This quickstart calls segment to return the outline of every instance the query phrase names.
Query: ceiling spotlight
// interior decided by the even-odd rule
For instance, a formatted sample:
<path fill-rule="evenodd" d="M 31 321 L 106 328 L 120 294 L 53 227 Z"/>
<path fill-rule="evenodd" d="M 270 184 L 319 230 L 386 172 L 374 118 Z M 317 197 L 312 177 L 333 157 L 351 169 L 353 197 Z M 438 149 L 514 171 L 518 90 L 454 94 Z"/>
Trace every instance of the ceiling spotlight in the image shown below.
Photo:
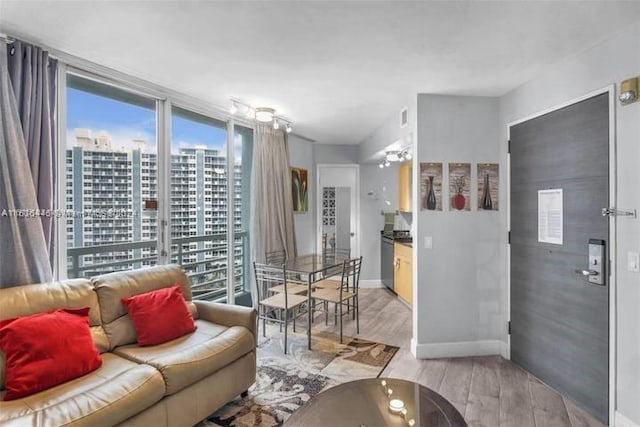
<path fill-rule="evenodd" d="M 390 165 L 390 161 L 389 160 L 385 160 L 384 162 L 384 166 L 387 167 L 391 166 Z"/>
<path fill-rule="evenodd" d="M 379 168 L 382 169 L 385 167 L 384 162 L 380 162 L 382 163 L 379 163 Z"/>
<path fill-rule="evenodd" d="M 387 151 L 385 155 L 385 159 L 389 162 L 393 162 L 400 161 L 401 159 L 400 154 L 401 156 L 401 153 L 397 151 Z"/>
<path fill-rule="evenodd" d="M 412 159 L 412 155 L 409 150 L 405 151 L 404 157 L 406 160 L 410 160 Z"/>
<path fill-rule="evenodd" d="M 634 102 L 638 100 L 638 92 L 640 84 L 640 77 L 635 77 L 621 82 L 620 87 L 620 91 L 619 100 L 623 106 Z"/>
<path fill-rule="evenodd" d="M 274 117 L 273 120 L 273 128 L 276 130 L 280 129 L 279 128 L 279 123 L 276 117 Z"/>
<path fill-rule="evenodd" d="M 229 110 L 229 111 L 231 115 L 235 115 L 237 113 L 238 109 L 235 101 L 233 101 L 231 106 Z"/>
<path fill-rule="evenodd" d="M 273 120 L 274 120 L 275 114 L 275 110 L 271 108 L 261 107 L 255 109 L 255 119 L 260 122 L 269 122 Z"/>
<path fill-rule="evenodd" d="M 255 112 L 251 107 L 247 107 L 247 109 L 245 113 L 247 118 L 252 119 L 256 118 L 255 117 Z"/>
<path fill-rule="evenodd" d="M 287 124 L 285 130 L 286 128 L 286 133 L 290 133 L 292 132 L 292 128 L 290 124 Z"/>

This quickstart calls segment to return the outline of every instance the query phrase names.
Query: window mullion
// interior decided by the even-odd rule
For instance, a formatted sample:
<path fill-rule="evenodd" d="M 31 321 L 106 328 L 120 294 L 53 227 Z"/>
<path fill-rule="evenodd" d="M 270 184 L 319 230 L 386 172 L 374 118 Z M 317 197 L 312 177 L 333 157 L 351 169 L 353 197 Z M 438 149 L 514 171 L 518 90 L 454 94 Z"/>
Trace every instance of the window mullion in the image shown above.
<path fill-rule="evenodd" d="M 158 264 L 169 264 L 171 257 L 171 217 L 170 212 L 171 190 L 170 186 L 171 182 L 170 176 L 171 172 L 171 104 L 169 100 L 158 101 L 158 129 L 157 133 L 158 137 L 158 160 L 157 179 L 158 185 L 157 192 L 158 196 L 157 239 Z"/>
<path fill-rule="evenodd" d="M 235 304 L 235 283 L 234 260 L 235 231 L 234 228 L 234 205 L 233 201 L 234 195 L 235 170 L 234 165 L 234 129 L 235 125 L 233 117 L 227 122 L 227 201 L 227 290 L 227 304 Z"/>
<path fill-rule="evenodd" d="M 54 266 L 54 279 L 63 280 L 67 278 L 67 217 L 74 214 L 70 211 L 67 211 L 66 190 L 67 183 L 66 172 L 67 118 L 67 99 L 66 95 L 67 87 L 66 83 L 67 73 L 67 65 L 59 62 L 57 71 L 56 82 L 57 97 L 56 102 L 57 118 L 56 122 L 57 142 L 56 163 L 57 161 L 56 194 L 55 208 L 60 213 L 64 212 L 64 215 L 56 215 L 54 220 L 55 224 Z"/>

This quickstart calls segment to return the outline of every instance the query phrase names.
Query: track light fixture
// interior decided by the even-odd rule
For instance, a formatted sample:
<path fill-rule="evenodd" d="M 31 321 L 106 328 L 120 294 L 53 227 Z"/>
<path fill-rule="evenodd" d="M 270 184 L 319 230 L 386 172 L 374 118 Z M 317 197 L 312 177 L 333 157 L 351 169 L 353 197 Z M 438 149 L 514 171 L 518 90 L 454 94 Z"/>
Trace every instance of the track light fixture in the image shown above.
<path fill-rule="evenodd" d="M 240 112 L 244 113 L 248 119 L 264 123 L 272 122 L 273 128 L 277 130 L 280 128 L 281 124 L 284 124 L 286 133 L 292 133 L 292 122 L 280 116 L 278 116 L 275 109 L 267 107 L 253 107 L 250 105 L 235 99 L 231 99 L 231 105 L 229 109 L 230 114 L 234 115 Z"/>
<path fill-rule="evenodd" d="M 392 163 L 405 161 L 411 160 L 412 156 L 409 148 L 404 148 L 406 149 L 390 151 L 386 151 L 384 156 L 379 164 L 379 168 L 389 167 Z"/>

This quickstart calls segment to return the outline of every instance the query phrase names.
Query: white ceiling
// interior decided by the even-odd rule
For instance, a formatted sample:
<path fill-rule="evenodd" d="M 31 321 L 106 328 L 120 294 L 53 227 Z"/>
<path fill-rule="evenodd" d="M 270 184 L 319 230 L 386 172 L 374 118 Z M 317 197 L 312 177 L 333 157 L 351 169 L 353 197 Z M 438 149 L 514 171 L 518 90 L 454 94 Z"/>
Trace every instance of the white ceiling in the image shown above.
<path fill-rule="evenodd" d="M 322 143 L 357 144 L 392 114 L 396 114 L 408 98 L 417 93 L 460 94 L 498 96 L 530 79 L 547 65 L 584 50 L 640 18 L 640 2 L 592 1 L 513 2 L 445 1 L 403 2 L 345 2 L 135 1 L 84 2 L 0 0 L 0 30 L 83 58 L 225 107 L 230 96 L 261 106 L 272 106 L 294 122 L 295 132 Z"/>

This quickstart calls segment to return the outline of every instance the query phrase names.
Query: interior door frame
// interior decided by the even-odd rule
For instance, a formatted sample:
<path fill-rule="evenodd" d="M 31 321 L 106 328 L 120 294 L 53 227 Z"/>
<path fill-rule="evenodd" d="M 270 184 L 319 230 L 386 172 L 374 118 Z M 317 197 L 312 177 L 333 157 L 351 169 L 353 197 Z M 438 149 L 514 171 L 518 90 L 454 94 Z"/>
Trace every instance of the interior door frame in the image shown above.
<path fill-rule="evenodd" d="M 321 181 L 322 169 L 327 168 L 338 168 L 351 169 L 355 170 L 355 207 L 355 223 L 353 226 L 355 230 L 355 241 L 356 249 L 352 248 L 351 253 L 352 256 L 359 256 L 360 252 L 360 168 L 358 164 L 352 163 L 335 164 L 323 163 L 316 164 L 316 199 L 315 234 L 315 248 L 318 253 L 322 253 L 321 240 L 318 236 L 321 232 L 322 224 L 322 200 Z"/>
<path fill-rule="evenodd" d="M 510 140 L 510 127 L 561 109 L 596 96 L 607 93 L 609 100 L 609 207 L 617 207 L 617 156 L 616 131 L 615 127 L 616 121 L 616 86 L 612 84 L 603 88 L 594 91 L 508 123 L 506 127 L 507 144 Z M 616 347 L 617 329 L 616 320 L 617 306 L 616 301 L 617 289 L 616 240 L 617 220 L 615 215 L 609 217 L 609 256 L 610 260 L 609 279 L 609 425 L 615 425 L 616 392 Z M 507 238 L 507 263 L 506 267 L 507 287 L 507 297 L 505 310 L 507 323 L 511 320 L 511 247 Z M 507 170 L 506 202 L 507 216 L 507 233 L 511 228 L 511 160 L 509 150 L 507 150 L 506 158 Z M 511 360 L 511 336 L 507 334 L 506 358 Z"/>

